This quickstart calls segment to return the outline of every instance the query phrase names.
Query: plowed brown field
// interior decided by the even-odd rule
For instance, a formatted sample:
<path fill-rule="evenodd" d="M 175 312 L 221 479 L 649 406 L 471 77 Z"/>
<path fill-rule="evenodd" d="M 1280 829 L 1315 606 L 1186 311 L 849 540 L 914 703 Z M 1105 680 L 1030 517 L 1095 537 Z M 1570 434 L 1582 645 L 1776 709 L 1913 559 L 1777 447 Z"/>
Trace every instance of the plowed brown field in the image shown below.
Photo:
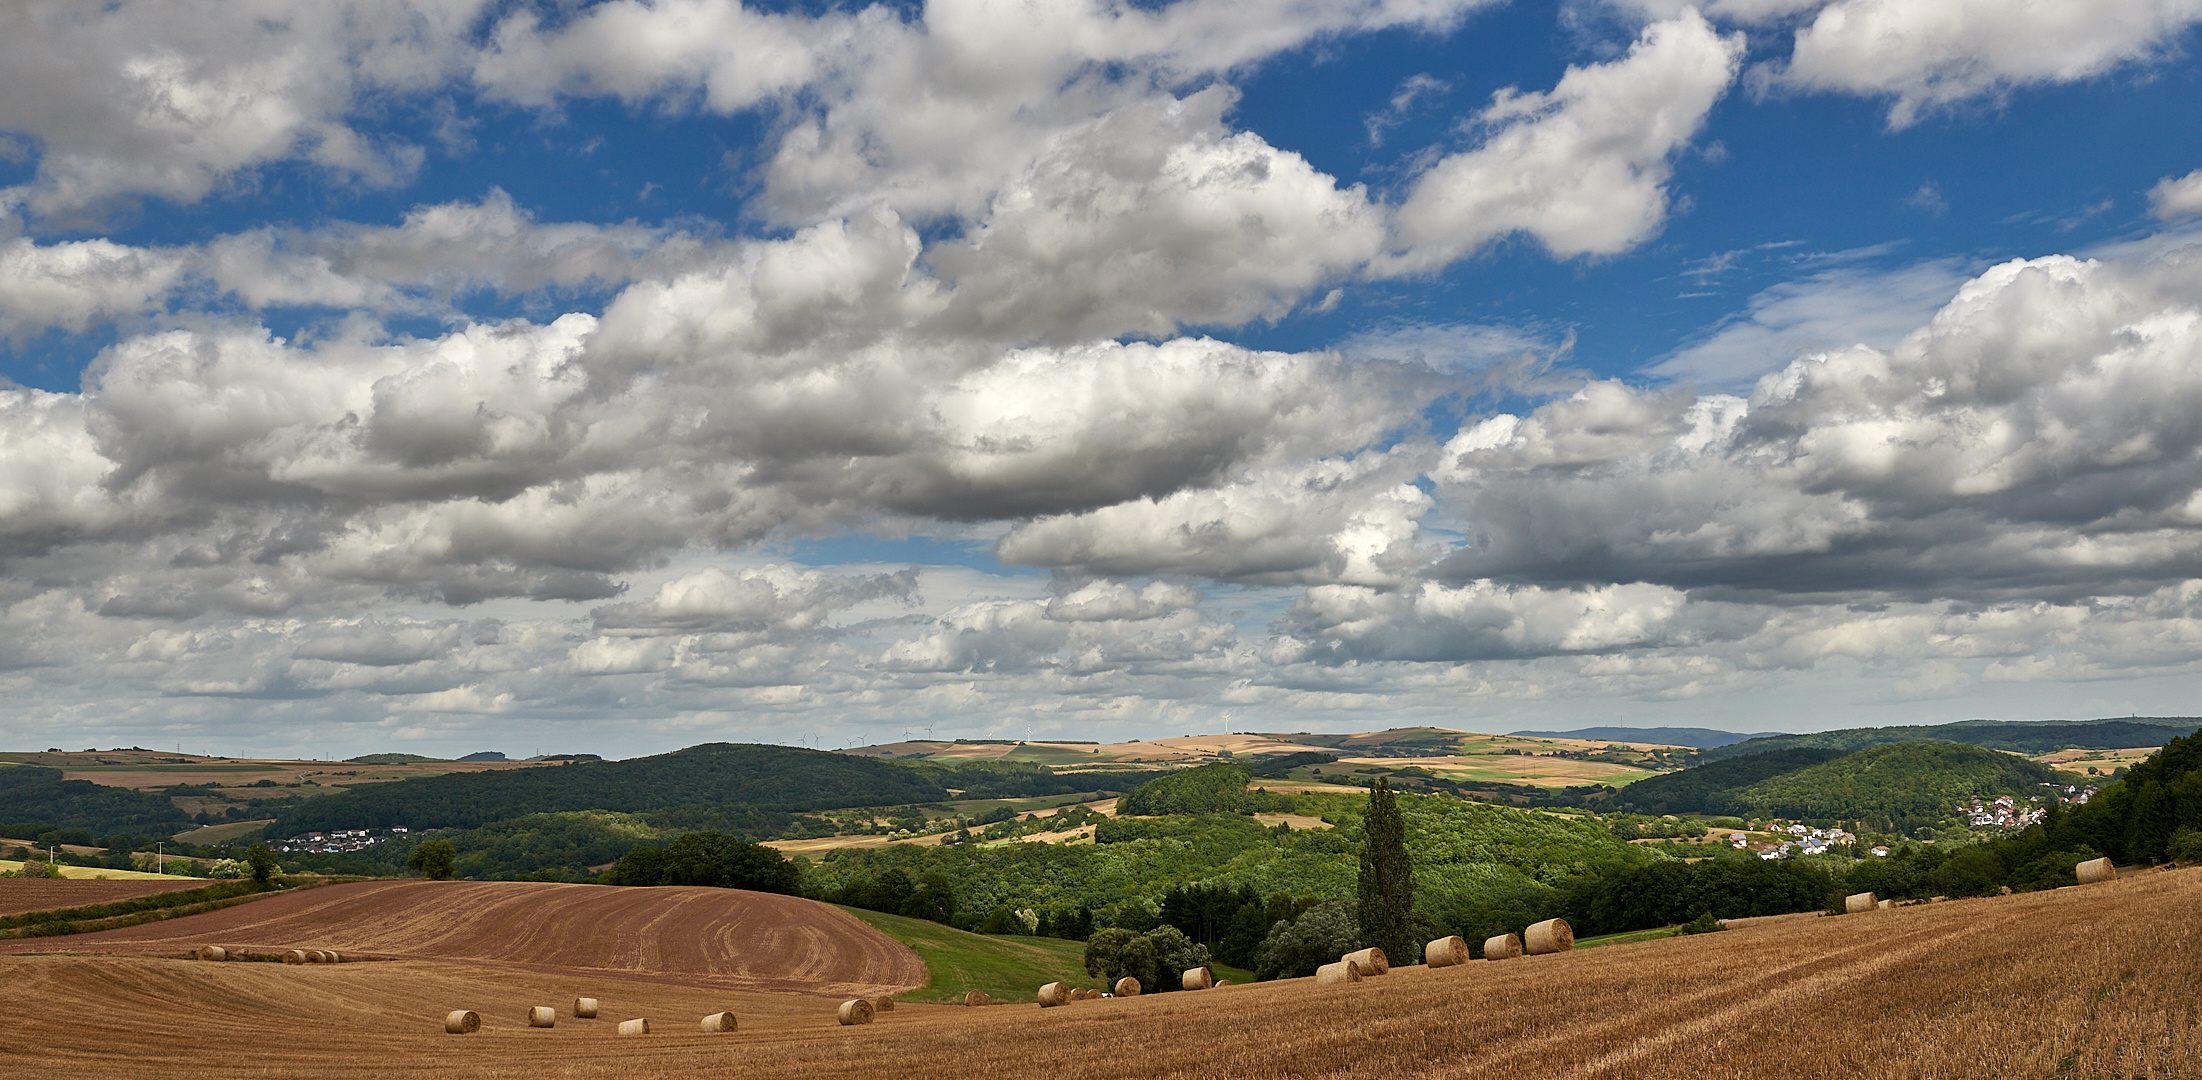
<path fill-rule="evenodd" d="M 709 988 L 675 977 L 426 959 L 330 966 L 202 963 L 148 956 L 0 956 L 10 1075 L 493 1077 L 772 1077 L 886 1080 L 1235 1078 L 1775 1078 L 2197 1077 L 2202 1066 L 2202 870 L 2147 874 L 2084 889 L 1926 905 L 1845 917 L 1773 919 L 1726 932 L 1439 970 L 1408 968 L 1357 984 L 1320 988 L 1304 980 L 1081 1003 L 1058 1009 L 902 1005 L 870 1027 L 835 1027 L 828 998 Z M 451 1008 L 476 1008 L 486 1024 L 475 1036 L 442 1035 L 439 1017 Z M 696 1020 L 721 1008 L 741 1014 L 738 1034 L 698 1035 Z M 482 951 L 534 960 L 565 955 L 563 946 L 500 944 Z M 577 992 L 601 998 L 604 1020 L 578 1021 L 562 1015 Z M 529 1030 L 521 1017 L 531 1003 L 560 1007 L 556 1029 Z M 659 1031 L 635 1039 L 610 1034 L 617 1020 L 648 1015 Z M 429 918 L 413 955 L 456 948 Z M 191 931 L 212 915 L 165 924 L 178 941 L 203 939 Z M 93 942 L 74 937 L 41 943 L 77 951 Z M 381 887 L 392 917 L 406 889 Z"/>
<path fill-rule="evenodd" d="M 678 887 L 639 889 L 535 883 L 391 881 L 333 885 L 183 919 L 69 937 L 67 949 L 142 955 L 175 955 L 209 943 L 259 952 L 313 947 L 396 958 L 465 961 L 549 970 L 610 971 L 728 989 L 860 994 L 924 985 L 927 978 L 922 962 L 906 947 L 835 908 L 800 898 L 732 890 Z M 0 952 L 53 951 L 53 940 L 30 939 L 0 943 Z"/>
<path fill-rule="evenodd" d="M 166 880 L 94 880 L 0 879 L 0 915 L 5 915 L 116 902 L 166 892 L 204 887 L 214 883 L 201 879 L 178 878 Z"/>

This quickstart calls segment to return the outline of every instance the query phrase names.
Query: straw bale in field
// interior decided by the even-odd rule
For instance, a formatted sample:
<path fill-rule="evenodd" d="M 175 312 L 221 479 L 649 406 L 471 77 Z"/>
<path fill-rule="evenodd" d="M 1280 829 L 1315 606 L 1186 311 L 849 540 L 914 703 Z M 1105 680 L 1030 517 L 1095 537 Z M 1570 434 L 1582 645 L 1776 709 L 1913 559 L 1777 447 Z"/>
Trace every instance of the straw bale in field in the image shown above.
<path fill-rule="evenodd" d="M 633 1035 L 647 1035 L 650 1031 L 649 1021 L 646 1017 L 621 1021 L 617 1028 L 617 1034 L 622 1036 Z"/>
<path fill-rule="evenodd" d="M 972 990 L 965 995 L 964 1004 L 971 1007 L 983 1006 L 991 1004 L 991 998 L 984 991 Z"/>
<path fill-rule="evenodd" d="M 597 1018 L 599 1010 L 597 999 L 590 997 L 577 997 L 574 1001 L 572 1010 L 574 1018 L 581 1018 L 592 1019 Z"/>
<path fill-rule="evenodd" d="M 1878 899 L 1875 893 L 1869 892 L 1848 895 L 1845 900 L 1845 914 L 1854 914 L 1876 910 L 1878 905 Z"/>
<path fill-rule="evenodd" d="M 1360 981 L 1363 977 L 1360 969 L 1352 963 L 1343 960 L 1336 963 L 1320 966 L 1316 972 L 1317 985 L 1328 985 Z"/>
<path fill-rule="evenodd" d="M 895 1006 L 894 999 L 890 996 L 880 996 L 870 999 L 875 1011 L 881 1012 L 894 1010 Z"/>
<path fill-rule="evenodd" d="M 737 1030 L 738 1023 L 736 1015 L 730 1011 L 721 1011 L 703 1017 L 699 1026 L 703 1033 L 731 1033 Z"/>
<path fill-rule="evenodd" d="M 477 1032 L 481 1025 L 480 1017 L 475 1011 L 459 1010 L 447 1014 L 445 1028 L 446 1032 L 452 1034 L 467 1034 Z"/>
<path fill-rule="evenodd" d="M 874 1018 L 874 1009 L 869 1001 L 862 999 L 853 999 L 840 1004 L 837 1015 L 840 1025 L 849 1026 L 872 1023 Z"/>
<path fill-rule="evenodd" d="M 227 957 L 227 950 L 222 947 L 209 945 L 201 947 L 197 952 L 197 959 L 204 961 L 225 961 Z"/>
<path fill-rule="evenodd" d="M 309 962 L 308 954 L 303 950 L 293 949 L 285 952 L 282 957 L 283 962 L 287 964 L 305 964 Z"/>
<path fill-rule="evenodd" d="M 1893 899 L 1880 899 L 1877 904 L 1877 908 L 1881 910 L 1891 910 L 1897 905 Z"/>
<path fill-rule="evenodd" d="M 1570 924 L 1563 918 L 1554 918 L 1532 925 L 1525 930 L 1523 937 L 1524 949 L 1529 955 L 1538 955 L 1569 951 L 1574 947 L 1574 936 Z"/>
<path fill-rule="evenodd" d="M 1220 979 L 1215 981 L 1214 988 L 1220 988 L 1234 985 L 1232 980 L 1227 979 Z"/>
<path fill-rule="evenodd" d="M 1181 987 L 1185 990 L 1198 990 L 1209 989 L 1213 984 L 1213 977 L 1209 968 L 1203 966 L 1185 970 L 1181 976 Z"/>
<path fill-rule="evenodd" d="M 556 1014 L 553 1008 L 546 1006 L 536 1006 L 530 1008 L 528 1015 L 528 1025 L 532 1028 L 551 1028 L 555 1026 L 556 1020 Z"/>
<path fill-rule="evenodd" d="M 1052 982 L 1042 986 L 1038 993 L 1038 1003 L 1043 1008 L 1061 1006 L 1069 1001 L 1071 989 L 1067 984 L 1060 982 Z"/>
<path fill-rule="evenodd" d="M 1461 936 L 1451 936 L 1430 941 L 1426 946 L 1424 953 L 1426 965 L 1431 968 L 1446 967 L 1466 963 L 1470 957 L 1468 943 Z"/>
<path fill-rule="evenodd" d="M 1116 981 L 1113 990 L 1115 996 L 1120 998 L 1137 997 L 1143 991 L 1140 982 L 1135 977 L 1127 976 Z"/>
<path fill-rule="evenodd" d="M 2075 872 L 2078 882 L 2082 885 L 2115 880 L 2117 871 L 2109 858 L 2099 858 L 2076 864 Z"/>
<path fill-rule="evenodd" d="M 1518 935 L 1509 933 L 1488 938 L 1484 944 L 1484 955 L 1487 960 L 1499 960 L 1516 958 L 1522 955 L 1522 941 Z"/>
<path fill-rule="evenodd" d="M 1343 955 L 1340 961 L 1356 965 L 1364 977 L 1385 975 L 1389 970 L 1388 960 L 1381 948 L 1371 947 Z"/>

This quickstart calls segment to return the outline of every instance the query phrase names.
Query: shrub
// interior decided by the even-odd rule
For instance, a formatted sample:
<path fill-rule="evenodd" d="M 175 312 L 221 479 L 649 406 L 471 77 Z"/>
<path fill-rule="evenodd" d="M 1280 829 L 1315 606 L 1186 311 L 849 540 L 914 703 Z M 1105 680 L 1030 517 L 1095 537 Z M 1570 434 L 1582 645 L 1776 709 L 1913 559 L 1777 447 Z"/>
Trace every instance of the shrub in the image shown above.
<path fill-rule="evenodd" d="M 419 871 L 430 880 L 447 880 L 452 876 L 456 859 L 455 847 L 447 840 L 436 839 L 425 841 L 415 847 L 407 862 L 408 867 Z"/>
<path fill-rule="evenodd" d="M 1311 908 L 1294 920 L 1276 922 L 1257 954 L 1256 975 L 1258 980 L 1312 976 L 1320 965 L 1330 963 L 1358 946 L 1361 933 L 1354 900 L 1334 901 Z"/>

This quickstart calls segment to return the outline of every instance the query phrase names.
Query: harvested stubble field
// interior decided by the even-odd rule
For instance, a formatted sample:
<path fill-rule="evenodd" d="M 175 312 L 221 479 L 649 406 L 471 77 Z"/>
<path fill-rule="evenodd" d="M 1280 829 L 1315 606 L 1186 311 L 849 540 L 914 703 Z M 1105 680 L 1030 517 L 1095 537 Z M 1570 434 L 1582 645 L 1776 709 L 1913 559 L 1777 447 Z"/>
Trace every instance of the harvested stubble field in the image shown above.
<path fill-rule="evenodd" d="M 203 943 L 242 947 L 254 952 L 315 947 L 382 957 L 549 971 L 598 971 L 701 987 L 862 995 L 924 984 L 924 966 L 906 947 L 829 905 L 787 896 L 693 887 L 638 889 L 544 883 L 381 881 L 328 886 L 184 919 L 57 939 L 0 942 L 0 953 L 79 951 L 150 956 L 178 955 Z"/>
<path fill-rule="evenodd" d="M 0 879 L 0 916 L 118 902 L 161 893 L 205 887 L 213 882 L 203 879 L 181 878 L 151 878 L 142 880 L 92 880 Z"/>
<path fill-rule="evenodd" d="M 11 1002 L 11 1071 L 22 1074 L 323 1076 L 342 1068 L 378 1076 L 563 1077 L 1043 1078 L 1530 1077 L 1722 1078 L 2195 1077 L 2201 1060 L 2202 872 L 2149 873 L 2093 888 L 1909 907 L 1845 917 L 1769 919 L 1723 933 L 1442 969 L 1405 968 L 1356 984 L 1319 988 L 1307 980 L 1079 1003 L 1056 1009 L 905 1005 L 862 1028 L 838 1028 L 827 996 L 700 989 L 679 979 L 424 960 L 328 967 L 198 963 L 150 956 L 25 956 L 0 959 Z M 603 998 L 605 1018 L 531 1032 L 521 1019 L 528 1004 L 566 1004 L 578 992 Z M 483 1013 L 485 1030 L 469 1037 L 441 1034 L 442 1011 L 463 1006 Z M 723 1007 L 742 1015 L 738 1035 L 698 1035 L 696 1020 Z M 617 1038 L 610 1027 L 629 1016 L 650 1016 L 660 1034 Z M 181 920 L 160 926 L 181 942 L 202 940 Z M 467 928 L 461 913 L 445 911 L 446 930 Z"/>

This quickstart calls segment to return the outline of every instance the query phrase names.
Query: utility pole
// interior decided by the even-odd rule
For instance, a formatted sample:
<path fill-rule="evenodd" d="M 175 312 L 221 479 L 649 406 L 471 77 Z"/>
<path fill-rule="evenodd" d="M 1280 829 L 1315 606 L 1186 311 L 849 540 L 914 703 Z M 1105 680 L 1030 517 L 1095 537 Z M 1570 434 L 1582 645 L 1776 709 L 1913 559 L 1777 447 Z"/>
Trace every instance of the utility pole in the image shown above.
<path fill-rule="evenodd" d="M 156 874 L 165 875 L 165 862 L 164 843 L 156 842 L 157 855 Z"/>

